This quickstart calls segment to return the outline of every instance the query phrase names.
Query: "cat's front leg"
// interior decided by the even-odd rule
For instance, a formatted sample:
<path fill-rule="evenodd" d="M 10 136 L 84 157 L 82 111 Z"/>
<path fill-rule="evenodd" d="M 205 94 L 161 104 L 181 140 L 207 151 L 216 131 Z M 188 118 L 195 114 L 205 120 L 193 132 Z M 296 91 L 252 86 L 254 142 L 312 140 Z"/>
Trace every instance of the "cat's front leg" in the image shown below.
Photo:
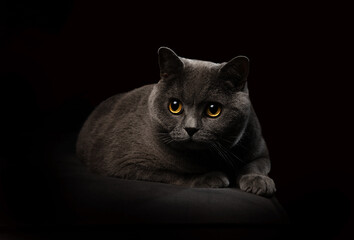
<path fill-rule="evenodd" d="M 230 183 L 229 180 L 225 174 L 221 172 L 211 172 L 203 175 L 197 176 L 193 179 L 192 178 L 191 185 L 193 187 L 200 187 L 219 188 L 228 187 Z"/>
<path fill-rule="evenodd" d="M 270 169 L 270 162 L 268 158 L 260 158 L 249 163 L 249 164 L 245 165 L 237 179 L 240 189 L 247 192 L 267 197 L 271 197 L 276 191 L 274 180 L 267 176 Z"/>
<path fill-rule="evenodd" d="M 271 178 L 265 175 L 257 174 L 244 174 L 246 175 L 241 175 L 239 178 L 239 185 L 240 189 L 246 192 L 268 197 L 272 196 L 275 192 L 276 190 L 274 182 Z"/>
<path fill-rule="evenodd" d="M 221 172 L 211 172 L 203 174 L 189 174 L 179 173 L 166 169 L 153 168 L 145 165 L 145 160 L 137 164 L 135 160 L 131 163 L 127 161 L 125 162 L 125 166 L 121 166 L 119 170 L 113 176 L 126 179 L 159 182 L 172 184 L 193 187 L 221 188 L 229 186 L 229 180 L 225 174 Z"/>

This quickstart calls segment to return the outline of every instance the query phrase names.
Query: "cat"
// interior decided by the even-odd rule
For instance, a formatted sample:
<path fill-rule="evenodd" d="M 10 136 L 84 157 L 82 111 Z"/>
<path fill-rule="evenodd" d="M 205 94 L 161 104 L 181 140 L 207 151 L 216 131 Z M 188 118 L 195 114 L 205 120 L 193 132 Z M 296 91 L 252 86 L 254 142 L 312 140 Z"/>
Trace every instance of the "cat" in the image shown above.
<path fill-rule="evenodd" d="M 79 134 L 76 149 L 77 155 L 92 171 L 103 175 L 125 179 L 150 181 L 195 187 L 208 187 L 212 188 L 237 187 L 244 191 L 268 197 L 273 195 L 276 190 L 274 182 L 268 175 L 270 168 L 270 160 L 266 144 L 262 136 L 260 124 L 249 99 L 247 80 L 249 69 L 249 59 L 244 56 L 238 56 L 225 63 L 216 63 L 179 57 L 174 51 L 165 46 L 158 49 L 158 58 L 161 78 L 158 83 L 144 86 L 131 91 L 113 96 L 104 101 L 93 111 L 84 124 Z"/>

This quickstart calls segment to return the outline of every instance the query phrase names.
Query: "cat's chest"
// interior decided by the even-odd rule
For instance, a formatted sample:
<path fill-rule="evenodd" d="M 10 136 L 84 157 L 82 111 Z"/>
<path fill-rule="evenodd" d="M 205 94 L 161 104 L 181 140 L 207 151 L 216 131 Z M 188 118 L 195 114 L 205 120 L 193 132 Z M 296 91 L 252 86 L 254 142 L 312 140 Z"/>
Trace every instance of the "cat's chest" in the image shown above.
<path fill-rule="evenodd" d="M 194 153 L 181 149 L 172 149 L 167 146 L 165 147 L 156 148 L 156 155 L 161 163 L 165 164 L 165 165 L 174 169 L 178 169 L 185 172 L 194 173 L 198 172 L 202 173 L 208 170 L 210 167 L 208 163 L 211 161 L 210 155 L 206 154 L 201 150 L 200 152 Z"/>
<path fill-rule="evenodd" d="M 195 173 L 199 172 L 201 173 L 207 171 L 208 167 L 205 163 L 210 162 L 207 155 L 203 154 L 191 154 L 186 152 L 182 150 L 178 150 L 172 149 L 167 146 L 162 145 L 153 141 L 149 141 L 148 143 L 137 142 L 133 143 L 133 148 L 132 148 L 124 154 L 123 158 L 135 159 L 139 159 L 139 161 L 144 161 L 144 165 L 149 165 L 154 168 L 169 169 L 174 171 L 178 171 L 188 173 Z"/>

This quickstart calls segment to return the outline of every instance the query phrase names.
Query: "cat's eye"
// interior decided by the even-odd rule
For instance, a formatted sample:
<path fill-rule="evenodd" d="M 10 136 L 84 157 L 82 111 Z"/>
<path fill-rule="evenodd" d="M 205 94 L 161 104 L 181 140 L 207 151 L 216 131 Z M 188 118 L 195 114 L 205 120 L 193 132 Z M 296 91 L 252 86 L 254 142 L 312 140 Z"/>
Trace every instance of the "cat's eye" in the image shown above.
<path fill-rule="evenodd" d="M 209 103 L 206 108 L 206 114 L 209 118 L 210 117 L 214 118 L 219 116 L 221 112 L 221 105 L 218 103 Z"/>
<path fill-rule="evenodd" d="M 178 114 L 182 113 L 182 103 L 177 99 L 172 99 L 170 102 L 168 107 L 170 112 L 174 114 Z"/>

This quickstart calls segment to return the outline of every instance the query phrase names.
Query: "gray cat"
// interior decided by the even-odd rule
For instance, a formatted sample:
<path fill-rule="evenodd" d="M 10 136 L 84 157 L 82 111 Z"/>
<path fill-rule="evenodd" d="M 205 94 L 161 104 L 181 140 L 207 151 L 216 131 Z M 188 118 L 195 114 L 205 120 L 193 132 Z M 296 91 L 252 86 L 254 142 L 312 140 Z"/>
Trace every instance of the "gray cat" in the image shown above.
<path fill-rule="evenodd" d="M 216 188 L 238 186 L 241 190 L 265 196 L 271 196 L 276 190 L 273 180 L 267 176 L 270 170 L 270 162 L 267 148 L 261 133 L 260 125 L 250 101 L 246 82 L 249 70 L 249 61 L 247 57 L 239 56 L 226 63 L 219 64 L 206 61 L 193 60 L 179 57 L 169 48 L 161 47 L 158 52 L 161 79 L 157 84 L 147 85 L 129 92 L 113 96 L 101 103 L 89 117 L 82 128 L 77 140 L 77 154 L 92 171 L 103 175 L 126 179 L 151 181 L 196 187 L 209 187 Z"/>

